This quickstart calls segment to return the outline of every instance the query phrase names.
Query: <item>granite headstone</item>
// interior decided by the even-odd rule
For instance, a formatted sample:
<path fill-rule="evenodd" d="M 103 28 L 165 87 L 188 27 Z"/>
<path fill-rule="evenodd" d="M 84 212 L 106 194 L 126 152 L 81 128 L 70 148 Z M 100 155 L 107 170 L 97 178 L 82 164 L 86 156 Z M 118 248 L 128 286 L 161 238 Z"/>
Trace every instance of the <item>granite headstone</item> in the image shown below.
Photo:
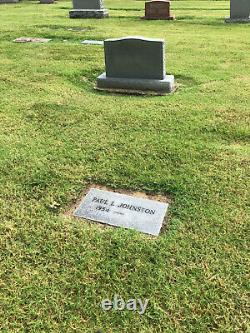
<path fill-rule="evenodd" d="M 226 22 L 229 23 L 245 22 L 248 23 L 250 22 L 250 0 L 230 0 L 230 17 L 225 19 Z"/>
<path fill-rule="evenodd" d="M 108 17 L 108 10 L 104 8 L 104 5 L 103 0 L 73 0 L 73 9 L 69 13 L 70 18 L 101 18 Z"/>
<path fill-rule="evenodd" d="M 106 72 L 99 76 L 97 80 L 97 89 L 114 91 L 115 90 L 127 93 L 141 93 L 149 91 L 160 94 L 164 94 L 173 91 L 174 87 L 174 75 L 166 75 L 165 68 L 165 44 L 163 40 L 159 39 L 149 39 L 142 37 L 137 37 L 133 36 L 117 39 L 108 39 L 104 41 L 105 60 Z"/>
<path fill-rule="evenodd" d="M 152 1 L 149 1 L 145 3 L 145 15 L 144 19 L 151 20 L 174 20 L 174 16 L 172 16 L 170 12 L 170 8 L 171 4 L 170 1 L 164 0 L 156 0 Z"/>
<path fill-rule="evenodd" d="M 132 196 L 92 188 L 74 212 L 73 215 L 80 218 L 83 218 L 115 226 L 133 229 L 149 234 L 157 236 L 160 232 L 168 207 L 167 203 L 152 200 L 144 199 Z"/>

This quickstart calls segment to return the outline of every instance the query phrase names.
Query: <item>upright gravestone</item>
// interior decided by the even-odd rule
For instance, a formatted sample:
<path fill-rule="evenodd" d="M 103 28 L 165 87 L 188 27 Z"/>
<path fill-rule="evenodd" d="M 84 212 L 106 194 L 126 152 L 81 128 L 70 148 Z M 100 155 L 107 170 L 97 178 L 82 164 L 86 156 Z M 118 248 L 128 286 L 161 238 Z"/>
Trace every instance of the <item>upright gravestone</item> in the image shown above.
<path fill-rule="evenodd" d="M 101 18 L 108 17 L 108 10 L 104 8 L 103 0 L 73 0 L 73 9 L 69 13 L 70 18 Z"/>
<path fill-rule="evenodd" d="M 145 15 L 144 19 L 153 20 L 174 20 L 175 17 L 171 15 L 170 11 L 170 7 L 171 5 L 170 1 L 164 0 L 156 0 L 152 1 L 149 1 L 145 3 Z"/>
<path fill-rule="evenodd" d="M 250 0 L 230 0 L 230 17 L 225 19 L 226 22 L 229 23 L 246 22 L 250 22 Z"/>
<path fill-rule="evenodd" d="M 166 75 L 165 70 L 165 63 L 164 59 L 165 53 L 164 41 L 160 39 L 148 39 L 141 37 L 126 37 L 119 39 L 108 39 L 104 41 L 105 58 L 106 72 L 99 76 L 97 80 L 97 89 L 102 90 L 119 91 L 127 93 L 144 93 L 149 91 L 160 94 L 171 93 L 174 89 L 174 75 Z"/>

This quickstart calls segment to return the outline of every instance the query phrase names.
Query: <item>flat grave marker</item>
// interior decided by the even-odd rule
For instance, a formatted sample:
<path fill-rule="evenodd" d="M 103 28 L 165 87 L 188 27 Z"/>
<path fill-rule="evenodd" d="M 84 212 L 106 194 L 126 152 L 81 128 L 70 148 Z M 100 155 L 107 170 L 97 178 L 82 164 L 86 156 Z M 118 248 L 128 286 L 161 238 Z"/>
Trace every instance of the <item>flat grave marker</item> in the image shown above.
<path fill-rule="evenodd" d="M 80 42 L 82 43 L 80 44 L 93 45 L 99 45 L 103 46 L 104 45 L 104 41 L 94 40 L 84 40 Z"/>
<path fill-rule="evenodd" d="M 26 37 L 19 37 L 14 40 L 14 42 L 21 43 L 46 43 L 50 41 L 51 41 L 51 39 L 43 38 Z"/>
<path fill-rule="evenodd" d="M 141 198 L 109 191 L 91 188 L 73 214 L 75 217 L 82 218 L 118 227 L 122 227 L 137 230 L 144 233 L 156 236 L 159 235 L 169 204 L 167 203 Z"/>

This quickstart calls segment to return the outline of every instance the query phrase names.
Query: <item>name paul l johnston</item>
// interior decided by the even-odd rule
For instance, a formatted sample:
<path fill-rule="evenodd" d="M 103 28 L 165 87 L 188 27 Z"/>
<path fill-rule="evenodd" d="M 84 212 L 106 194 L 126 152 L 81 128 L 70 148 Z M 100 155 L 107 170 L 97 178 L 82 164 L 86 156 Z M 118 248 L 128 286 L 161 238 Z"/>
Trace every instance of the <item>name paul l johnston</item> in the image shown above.
<path fill-rule="evenodd" d="M 126 209 L 137 212 L 142 213 L 153 215 L 155 214 L 155 210 L 149 209 L 144 207 L 132 205 L 131 204 L 123 203 L 116 204 L 115 201 L 109 202 L 109 200 L 96 197 L 94 197 L 92 201 L 92 202 L 108 206 L 112 207 L 116 207 L 122 209 Z"/>

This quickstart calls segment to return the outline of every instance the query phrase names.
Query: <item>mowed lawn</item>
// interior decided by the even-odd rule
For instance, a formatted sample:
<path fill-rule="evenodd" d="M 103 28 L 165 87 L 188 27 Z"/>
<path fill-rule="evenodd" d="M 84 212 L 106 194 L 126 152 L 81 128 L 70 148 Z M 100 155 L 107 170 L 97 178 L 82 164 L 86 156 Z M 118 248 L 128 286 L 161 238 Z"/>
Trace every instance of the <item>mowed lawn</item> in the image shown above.
<path fill-rule="evenodd" d="M 34 1 L 0 6 L 0 331 L 4 333 L 74 333 L 161 333 L 250 332 L 248 307 L 249 277 L 248 273 L 249 209 L 247 198 L 249 191 L 249 150 L 250 28 L 247 24 L 224 24 L 224 17 L 229 15 L 229 1 L 172 1 L 172 9 L 177 18 L 174 22 L 141 20 L 145 1 L 133 0 L 106 0 L 106 5 L 110 10 L 110 18 L 103 20 L 70 20 L 67 13 L 72 7 L 70 2 L 59 1 L 53 5 L 39 5 Z M 166 41 L 167 72 L 175 75 L 178 89 L 173 95 L 152 97 L 118 95 L 94 91 L 96 77 L 104 71 L 103 46 L 80 45 L 80 40 L 128 36 L 129 34 L 162 39 Z M 105 185 L 111 188 L 134 190 L 163 195 L 171 199 L 168 224 L 157 239 L 134 231 L 103 226 L 99 224 L 76 220 L 64 214 L 88 186 L 93 183 Z M 149 305 L 144 315 L 129 311 L 103 311 L 100 304 L 103 299 L 112 299 L 116 293 L 126 300 L 133 298 L 149 299 Z M 49 44 L 18 44 L 11 41 L 20 36 L 44 37 L 53 39 Z"/>

